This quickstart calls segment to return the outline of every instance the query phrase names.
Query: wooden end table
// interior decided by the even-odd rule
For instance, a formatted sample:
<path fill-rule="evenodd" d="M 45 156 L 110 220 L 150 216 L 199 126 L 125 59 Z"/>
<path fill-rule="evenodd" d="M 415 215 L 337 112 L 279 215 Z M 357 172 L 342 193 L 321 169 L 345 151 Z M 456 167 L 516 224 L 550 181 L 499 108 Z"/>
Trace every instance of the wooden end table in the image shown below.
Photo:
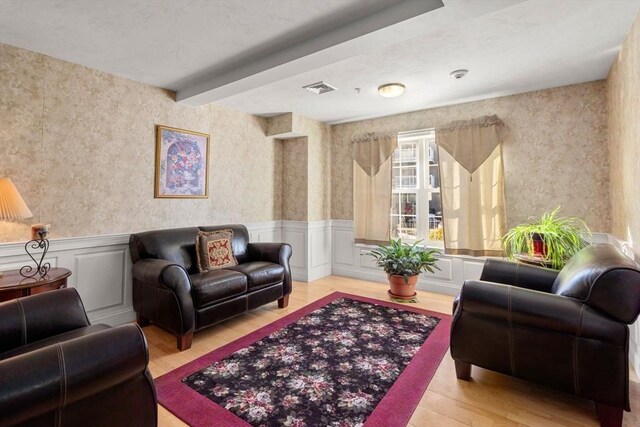
<path fill-rule="evenodd" d="M 3 277 L 0 278 L 0 302 L 57 289 L 67 287 L 67 279 L 71 274 L 70 270 L 63 268 L 51 268 L 45 278 L 42 278 L 38 275 L 32 278 L 25 278 L 19 274 L 19 270 L 9 270 L 3 272 Z"/>

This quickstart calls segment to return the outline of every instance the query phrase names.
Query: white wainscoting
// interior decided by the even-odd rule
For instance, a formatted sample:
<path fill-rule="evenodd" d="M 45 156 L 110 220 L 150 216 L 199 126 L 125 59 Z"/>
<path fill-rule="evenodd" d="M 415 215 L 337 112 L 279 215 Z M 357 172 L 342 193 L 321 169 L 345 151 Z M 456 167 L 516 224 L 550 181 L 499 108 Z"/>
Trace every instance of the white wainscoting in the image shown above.
<path fill-rule="evenodd" d="M 281 221 L 282 227 L 282 241 L 289 243 L 292 247 L 292 256 L 290 262 L 293 279 L 297 281 L 309 282 L 332 274 L 331 254 L 332 250 L 331 239 L 331 221 L 327 220 L 321 221 Z"/>
<path fill-rule="evenodd" d="M 332 220 L 332 274 L 380 282 L 387 282 L 386 274 L 375 264 L 373 258 L 366 254 L 374 247 L 372 246 L 354 244 L 353 229 L 353 222 L 349 220 Z M 443 255 L 437 263 L 440 270 L 436 270 L 434 274 L 425 274 L 421 275 L 417 285 L 418 289 L 450 295 L 457 295 L 465 279 L 479 279 L 485 259 L 461 256 L 451 256 Z"/>
<path fill-rule="evenodd" d="M 129 234 L 55 239 L 50 240 L 50 247 L 46 260 L 54 267 L 62 267 L 71 270 L 72 274 L 68 279 L 68 286 L 76 288 L 82 299 L 89 318 L 92 323 L 103 323 L 114 325 L 129 322 L 136 318 L 132 306 L 131 263 L 128 245 Z M 30 262 L 24 248 L 24 243 L 0 244 L 0 271 L 19 268 Z M 246 224 L 252 241 L 257 242 L 281 241 L 281 221 Z"/>
<path fill-rule="evenodd" d="M 56 239 L 52 239 L 47 259 L 53 267 L 63 267 L 72 271 L 67 284 L 76 288 L 81 295 L 90 319 L 93 323 L 121 324 L 132 321 L 135 317 L 132 307 L 131 264 L 128 247 L 129 234 Z M 387 277 L 366 254 L 372 247 L 354 244 L 352 221 L 342 220 L 320 221 L 275 221 L 246 224 L 252 242 L 288 242 L 292 247 L 291 269 L 294 280 L 308 282 L 333 274 L 384 283 Z M 443 255 L 437 264 L 441 269 L 434 274 L 423 274 L 417 284 L 418 289 L 456 296 L 465 279 L 479 279 L 484 262 L 482 258 Z M 0 244 L 0 271 L 22 267 L 29 260 L 24 250 L 24 243 Z M 640 374 L 640 321 L 630 327 L 630 360 L 636 372 Z M 638 261 L 640 249 L 607 234 L 594 233 L 593 242 L 610 242 Z"/>
<path fill-rule="evenodd" d="M 281 221 L 270 221 L 266 222 L 252 223 L 246 224 L 250 237 L 250 242 L 278 242 L 282 241 L 282 230 Z"/>
<path fill-rule="evenodd" d="M 75 287 L 79 293 L 92 323 L 105 323 L 113 325 L 129 322 L 136 318 L 132 309 L 131 264 L 128 248 L 128 234 L 56 239 L 51 240 L 47 259 L 52 266 L 66 268 L 72 271 L 72 275 L 68 278 L 68 286 Z M 24 243 L 0 244 L 0 270 L 4 270 L 18 268 L 30 262 L 24 248 Z"/>

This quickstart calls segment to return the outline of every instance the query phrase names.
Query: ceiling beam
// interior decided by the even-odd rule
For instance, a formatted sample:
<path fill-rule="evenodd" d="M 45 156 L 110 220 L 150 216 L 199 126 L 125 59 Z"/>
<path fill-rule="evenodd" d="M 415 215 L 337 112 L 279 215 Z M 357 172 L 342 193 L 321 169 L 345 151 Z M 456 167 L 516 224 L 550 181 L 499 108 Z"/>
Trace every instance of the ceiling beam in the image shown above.
<path fill-rule="evenodd" d="M 295 40 L 257 57 L 250 58 L 240 63 L 222 70 L 213 70 L 206 75 L 178 90 L 176 96 L 177 101 L 188 105 L 197 106 L 217 101 L 244 92 L 357 55 L 371 48 L 372 43 L 376 45 L 397 43 L 401 39 L 413 34 L 405 34 L 401 31 L 390 31 L 387 38 L 382 30 L 399 23 L 443 7 L 442 0 L 400 0 L 384 8 L 345 23 L 338 22 L 333 28 Z"/>

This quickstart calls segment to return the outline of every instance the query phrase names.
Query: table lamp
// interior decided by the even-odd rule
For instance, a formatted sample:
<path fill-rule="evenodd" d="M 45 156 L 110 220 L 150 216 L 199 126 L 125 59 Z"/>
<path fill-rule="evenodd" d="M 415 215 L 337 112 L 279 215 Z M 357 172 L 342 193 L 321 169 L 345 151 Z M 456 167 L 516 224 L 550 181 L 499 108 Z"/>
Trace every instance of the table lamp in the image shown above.
<path fill-rule="evenodd" d="M 19 220 L 33 217 L 32 213 L 15 187 L 10 178 L 6 177 L 0 177 L 0 221 L 4 221 Z M 0 277 L 2 277 L 2 272 L 0 272 Z"/>

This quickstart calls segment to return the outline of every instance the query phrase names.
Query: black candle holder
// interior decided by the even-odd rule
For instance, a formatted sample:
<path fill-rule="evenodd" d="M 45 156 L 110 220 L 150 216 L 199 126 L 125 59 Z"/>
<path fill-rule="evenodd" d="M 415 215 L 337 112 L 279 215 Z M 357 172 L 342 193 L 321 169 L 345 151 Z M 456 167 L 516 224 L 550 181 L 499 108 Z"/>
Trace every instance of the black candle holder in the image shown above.
<path fill-rule="evenodd" d="M 25 250 L 26 252 L 36 265 L 35 269 L 30 265 L 22 266 L 19 271 L 20 275 L 26 278 L 32 278 L 39 274 L 40 278 L 45 278 L 51 267 L 50 262 L 44 262 L 44 260 L 49 248 L 49 243 L 48 239 L 35 239 L 25 243 Z M 42 252 L 39 261 L 34 257 L 38 255 L 36 252 L 30 252 L 40 250 L 41 248 Z"/>

